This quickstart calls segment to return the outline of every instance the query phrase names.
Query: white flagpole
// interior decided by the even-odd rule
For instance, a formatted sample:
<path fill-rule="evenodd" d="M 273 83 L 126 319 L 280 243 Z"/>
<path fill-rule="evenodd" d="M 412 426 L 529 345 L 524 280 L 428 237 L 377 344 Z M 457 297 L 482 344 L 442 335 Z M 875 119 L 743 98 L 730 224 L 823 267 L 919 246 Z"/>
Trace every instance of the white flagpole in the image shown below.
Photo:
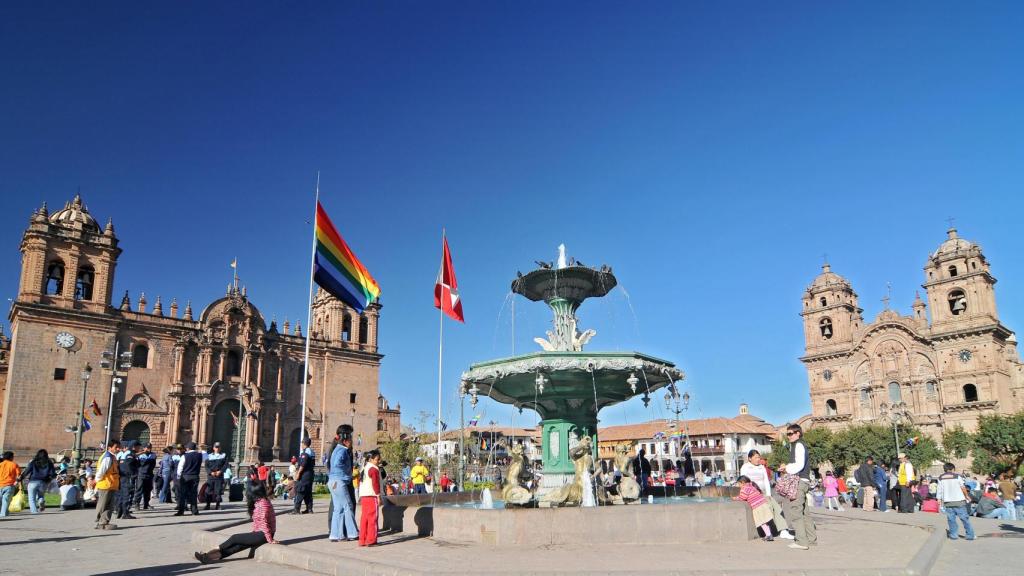
<path fill-rule="evenodd" d="M 302 441 L 306 435 L 305 428 L 305 417 L 306 397 L 309 375 L 309 365 L 311 322 L 314 276 L 315 259 L 316 249 L 316 222 L 317 208 L 319 204 L 319 184 L 320 174 L 317 170 L 316 191 L 315 198 L 311 255 L 311 265 L 309 279 L 309 293 L 307 311 L 306 336 L 303 371 L 300 428 L 300 436 L 298 450 L 300 454 L 302 450 Z"/>
<path fill-rule="evenodd" d="M 443 338 L 444 302 L 443 301 L 444 292 L 442 287 L 441 294 L 442 302 L 441 300 L 439 310 L 439 345 L 438 368 L 438 402 L 437 425 L 437 468 L 434 475 L 439 478 L 441 473 L 442 460 L 441 443 L 442 434 L 441 430 L 442 386 Z M 442 248 L 441 281 L 443 287 L 444 277 L 443 277 L 445 261 L 444 246 L 445 232 L 443 227 L 442 232 Z"/>

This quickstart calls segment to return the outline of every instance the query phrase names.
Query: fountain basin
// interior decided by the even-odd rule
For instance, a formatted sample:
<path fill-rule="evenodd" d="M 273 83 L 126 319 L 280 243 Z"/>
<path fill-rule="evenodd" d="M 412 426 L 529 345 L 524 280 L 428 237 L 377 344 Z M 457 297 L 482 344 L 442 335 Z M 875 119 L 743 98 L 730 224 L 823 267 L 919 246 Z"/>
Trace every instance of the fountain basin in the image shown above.
<path fill-rule="evenodd" d="M 707 501 L 688 505 L 644 505 L 561 508 L 557 509 L 519 509 L 483 510 L 467 508 L 433 508 L 433 538 L 447 542 L 480 544 L 502 547 L 531 547 L 557 545 L 629 544 L 679 544 L 696 541 L 743 542 L 756 538 L 757 534 L 748 506 L 744 502 L 724 501 Z"/>

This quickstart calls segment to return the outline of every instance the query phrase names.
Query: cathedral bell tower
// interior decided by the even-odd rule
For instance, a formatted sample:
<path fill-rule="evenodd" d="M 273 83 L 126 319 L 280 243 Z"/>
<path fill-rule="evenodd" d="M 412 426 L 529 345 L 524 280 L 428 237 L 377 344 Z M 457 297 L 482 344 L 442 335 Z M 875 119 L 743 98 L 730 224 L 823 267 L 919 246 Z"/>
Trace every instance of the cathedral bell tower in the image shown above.
<path fill-rule="evenodd" d="M 45 204 L 32 215 L 21 244 L 22 264 L 18 295 L 18 302 L 43 304 L 98 313 L 105 312 L 110 302 L 117 259 L 121 252 L 111 221 L 101 229 L 84 204 L 79 194 L 61 210 L 50 214 Z"/>
<path fill-rule="evenodd" d="M 926 276 L 923 286 L 927 292 L 928 306 L 931 311 L 932 330 L 941 333 L 973 321 L 982 324 L 998 323 L 994 291 L 995 278 L 991 275 L 988 263 L 978 245 L 959 237 L 955 228 L 950 228 L 947 232 L 948 237 L 930 257 L 924 269 Z"/>
<path fill-rule="evenodd" d="M 830 265 L 826 263 L 822 268 L 822 272 L 805 291 L 801 315 L 804 320 L 806 354 L 811 355 L 836 344 L 847 344 L 853 341 L 854 331 L 863 324 L 862 311 L 858 306 L 856 294 L 847 280 L 831 271 Z"/>

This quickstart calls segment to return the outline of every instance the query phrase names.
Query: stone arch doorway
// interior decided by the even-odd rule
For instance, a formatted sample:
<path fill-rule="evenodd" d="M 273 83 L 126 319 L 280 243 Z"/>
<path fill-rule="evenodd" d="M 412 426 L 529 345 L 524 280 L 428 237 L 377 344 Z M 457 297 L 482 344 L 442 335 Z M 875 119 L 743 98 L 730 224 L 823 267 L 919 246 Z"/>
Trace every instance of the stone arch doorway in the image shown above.
<path fill-rule="evenodd" d="M 300 428 L 294 428 L 289 436 L 288 445 L 286 446 L 284 451 L 286 455 L 287 459 L 289 459 L 294 456 L 297 457 L 299 453 L 300 435 Z M 309 437 L 309 433 L 308 430 L 304 436 Z"/>
<path fill-rule="evenodd" d="M 144 422 L 140 420 L 135 420 L 130 422 L 124 427 L 122 435 L 122 440 L 126 442 L 131 441 L 141 445 L 147 445 L 150 441 L 150 430 L 148 425 Z"/>
<path fill-rule="evenodd" d="M 214 412 L 213 441 L 220 443 L 222 452 L 226 454 L 228 460 L 233 462 L 240 451 L 235 447 L 244 445 L 246 431 L 245 418 L 241 418 L 239 401 L 235 399 L 228 399 L 219 403 Z M 241 429 L 239 432 L 239 421 L 241 421 Z M 241 443 L 238 442 L 241 437 Z"/>

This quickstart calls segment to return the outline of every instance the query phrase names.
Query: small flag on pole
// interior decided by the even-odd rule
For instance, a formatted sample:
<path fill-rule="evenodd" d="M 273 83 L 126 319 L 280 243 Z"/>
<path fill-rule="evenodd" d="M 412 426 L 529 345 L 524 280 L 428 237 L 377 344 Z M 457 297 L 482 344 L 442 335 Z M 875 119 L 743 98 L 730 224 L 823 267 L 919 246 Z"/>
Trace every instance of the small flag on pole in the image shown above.
<path fill-rule="evenodd" d="M 239 419 L 236 413 L 232 412 L 229 412 L 231 416 L 233 423 L 233 425 L 237 427 L 239 424 Z"/>
<path fill-rule="evenodd" d="M 230 265 L 231 268 L 236 269 L 237 269 L 237 256 L 236 259 L 235 257 Z"/>
<path fill-rule="evenodd" d="M 83 415 L 82 420 L 82 426 L 84 431 L 88 431 L 91 430 L 92 426 L 87 416 Z"/>
<path fill-rule="evenodd" d="M 470 420 L 469 425 L 471 427 L 476 427 L 481 417 L 481 415 L 477 414 Z"/>
<path fill-rule="evenodd" d="M 443 421 L 441 421 L 441 429 L 442 431 L 446 431 L 448 427 L 447 423 Z"/>
<path fill-rule="evenodd" d="M 95 398 L 92 400 L 91 407 L 92 411 L 95 416 L 102 416 L 102 413 L 99 406 Z"/>
<path fill-rule="evenodd" d="M 443 240 L 443 254 L 442 265 L 436 281 L 434 295 L 434 306 L 453 319 L 464 323 L 463 312 L 450 252 L 446 237 Z"/>

